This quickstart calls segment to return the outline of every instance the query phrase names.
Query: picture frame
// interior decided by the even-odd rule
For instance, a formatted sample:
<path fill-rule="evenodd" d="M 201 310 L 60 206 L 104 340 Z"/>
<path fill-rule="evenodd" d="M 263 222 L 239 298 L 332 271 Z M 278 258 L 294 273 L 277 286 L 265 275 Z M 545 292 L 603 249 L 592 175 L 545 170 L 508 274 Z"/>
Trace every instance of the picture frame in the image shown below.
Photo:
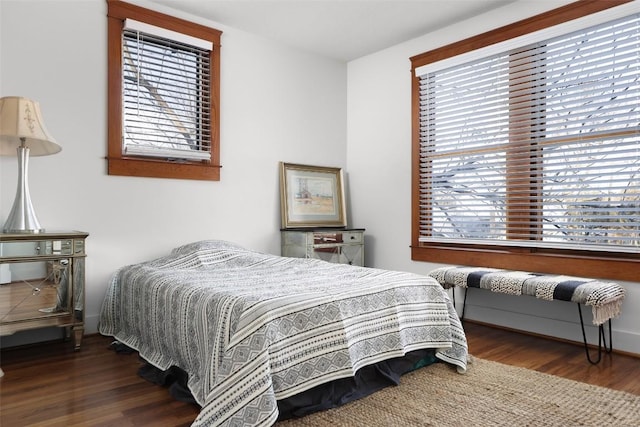
<path fill-rule="evenodd" d="M 346 209 L 344 201 L 344 184 L 342 168 L 305 165 L 280 162 L 281 223 L 283 229 L 290 228 L 321 227 L 346 227 Z"/>

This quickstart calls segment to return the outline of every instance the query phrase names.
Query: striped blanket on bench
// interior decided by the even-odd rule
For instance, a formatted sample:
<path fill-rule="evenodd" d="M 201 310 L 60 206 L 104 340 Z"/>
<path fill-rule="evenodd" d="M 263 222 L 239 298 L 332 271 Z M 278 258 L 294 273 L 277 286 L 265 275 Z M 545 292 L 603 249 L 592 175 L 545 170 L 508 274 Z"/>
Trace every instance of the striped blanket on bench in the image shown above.
<path fill-rule="evenodd" d="M 453 287 L 472 287 L 485 289 L 501 293 L 516 295 L 527 295 L 546 300 L 563 300 L 591 306 L 593 314 L 593 324 L 600 325 L 620 314 L 622 302 L 625 296 L 625 291 L 623 287 L 616 283 L 559 275 L 549 275 L 526 272 L 473 267 L 443 267 L 432 271 L 428 274 L 434 278 L 446 289 Z"/>

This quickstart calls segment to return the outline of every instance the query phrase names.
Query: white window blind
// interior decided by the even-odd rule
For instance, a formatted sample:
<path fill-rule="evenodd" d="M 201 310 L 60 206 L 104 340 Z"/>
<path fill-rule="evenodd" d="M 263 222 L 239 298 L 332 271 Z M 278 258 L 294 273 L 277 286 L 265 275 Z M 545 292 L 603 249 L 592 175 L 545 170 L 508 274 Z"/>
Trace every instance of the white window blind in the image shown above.
<path fill-rule="evenodd" d="M 420 242 L 441 241 L 528 245 L 623 251 L 636 251 L 640 244 L 640 13 L 444 69 L 430 71 L 420 75 Z"/>
<path fill-rule="evenodd" d="M 168 159 L 198 161 L 211 161 L 210 92 L 210 49 L 193 38 L 176 40 L 141 31 L 128 21 L 123 33 L 123 116 L 124 122 L 123 155 L 132 156 L 157 157 Z"/>

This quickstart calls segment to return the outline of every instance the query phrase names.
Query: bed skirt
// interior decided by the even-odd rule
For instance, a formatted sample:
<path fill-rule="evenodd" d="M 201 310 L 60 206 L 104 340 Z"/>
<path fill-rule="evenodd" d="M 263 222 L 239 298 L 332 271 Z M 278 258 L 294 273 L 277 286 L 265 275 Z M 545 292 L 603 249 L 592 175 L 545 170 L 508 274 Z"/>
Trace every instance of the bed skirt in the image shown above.
<path fill-rule="evenodd" d="M 425 349 L 411 352 L 403 357 L 395 358 L 380 362 L 364 367 L 357 371 L 355 377 L 345 378 L 319 385 L 311 389 L 290 397 L 277 401 L 279 414 L 278 420 L 301 417 L 315 412 L 340 406 L 352 401 L 365 397 L 385 387 L 399 384 L 401 376 L 413 370 L 441 361 L 435 357 L 434 349 Z M 174 366 L 165 372 L 146 362 L 137 372 L 141 377 L 155 384 L 168 388 L 172 397 L 177 400 L 198 405 L 187 387 L 187 374 L 182 370 Z"/>

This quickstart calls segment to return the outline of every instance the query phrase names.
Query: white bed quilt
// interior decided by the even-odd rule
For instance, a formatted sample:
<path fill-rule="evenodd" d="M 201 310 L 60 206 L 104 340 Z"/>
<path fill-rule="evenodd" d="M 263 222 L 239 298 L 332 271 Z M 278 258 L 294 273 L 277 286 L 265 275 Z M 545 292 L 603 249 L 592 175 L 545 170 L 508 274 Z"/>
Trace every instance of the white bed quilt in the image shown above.
<path fill-rule="evenodd" d="M 332 380 L 352 376 L 361 367 L 423 348 L 435 348 L 437 357 L 456 366 L 461 371 L 466 370 L 467 352 L 466 339 L 458 317 L 446 293 L 434 279 L 416 274 L 334 264 L 314 259 L 288 258 L 255 252 L 224 241 L 202 241 L 176 248 L 166 257 L 122 268 L 113 277 L 102 307 L 99 330 L 137 350 L 143 358 L 160 369 L 178 366 L 189 374 L 188 386 L 202 409 L 193 426 L 238 425 L 269 426 L 277 420 L 277 401 Z"/>

